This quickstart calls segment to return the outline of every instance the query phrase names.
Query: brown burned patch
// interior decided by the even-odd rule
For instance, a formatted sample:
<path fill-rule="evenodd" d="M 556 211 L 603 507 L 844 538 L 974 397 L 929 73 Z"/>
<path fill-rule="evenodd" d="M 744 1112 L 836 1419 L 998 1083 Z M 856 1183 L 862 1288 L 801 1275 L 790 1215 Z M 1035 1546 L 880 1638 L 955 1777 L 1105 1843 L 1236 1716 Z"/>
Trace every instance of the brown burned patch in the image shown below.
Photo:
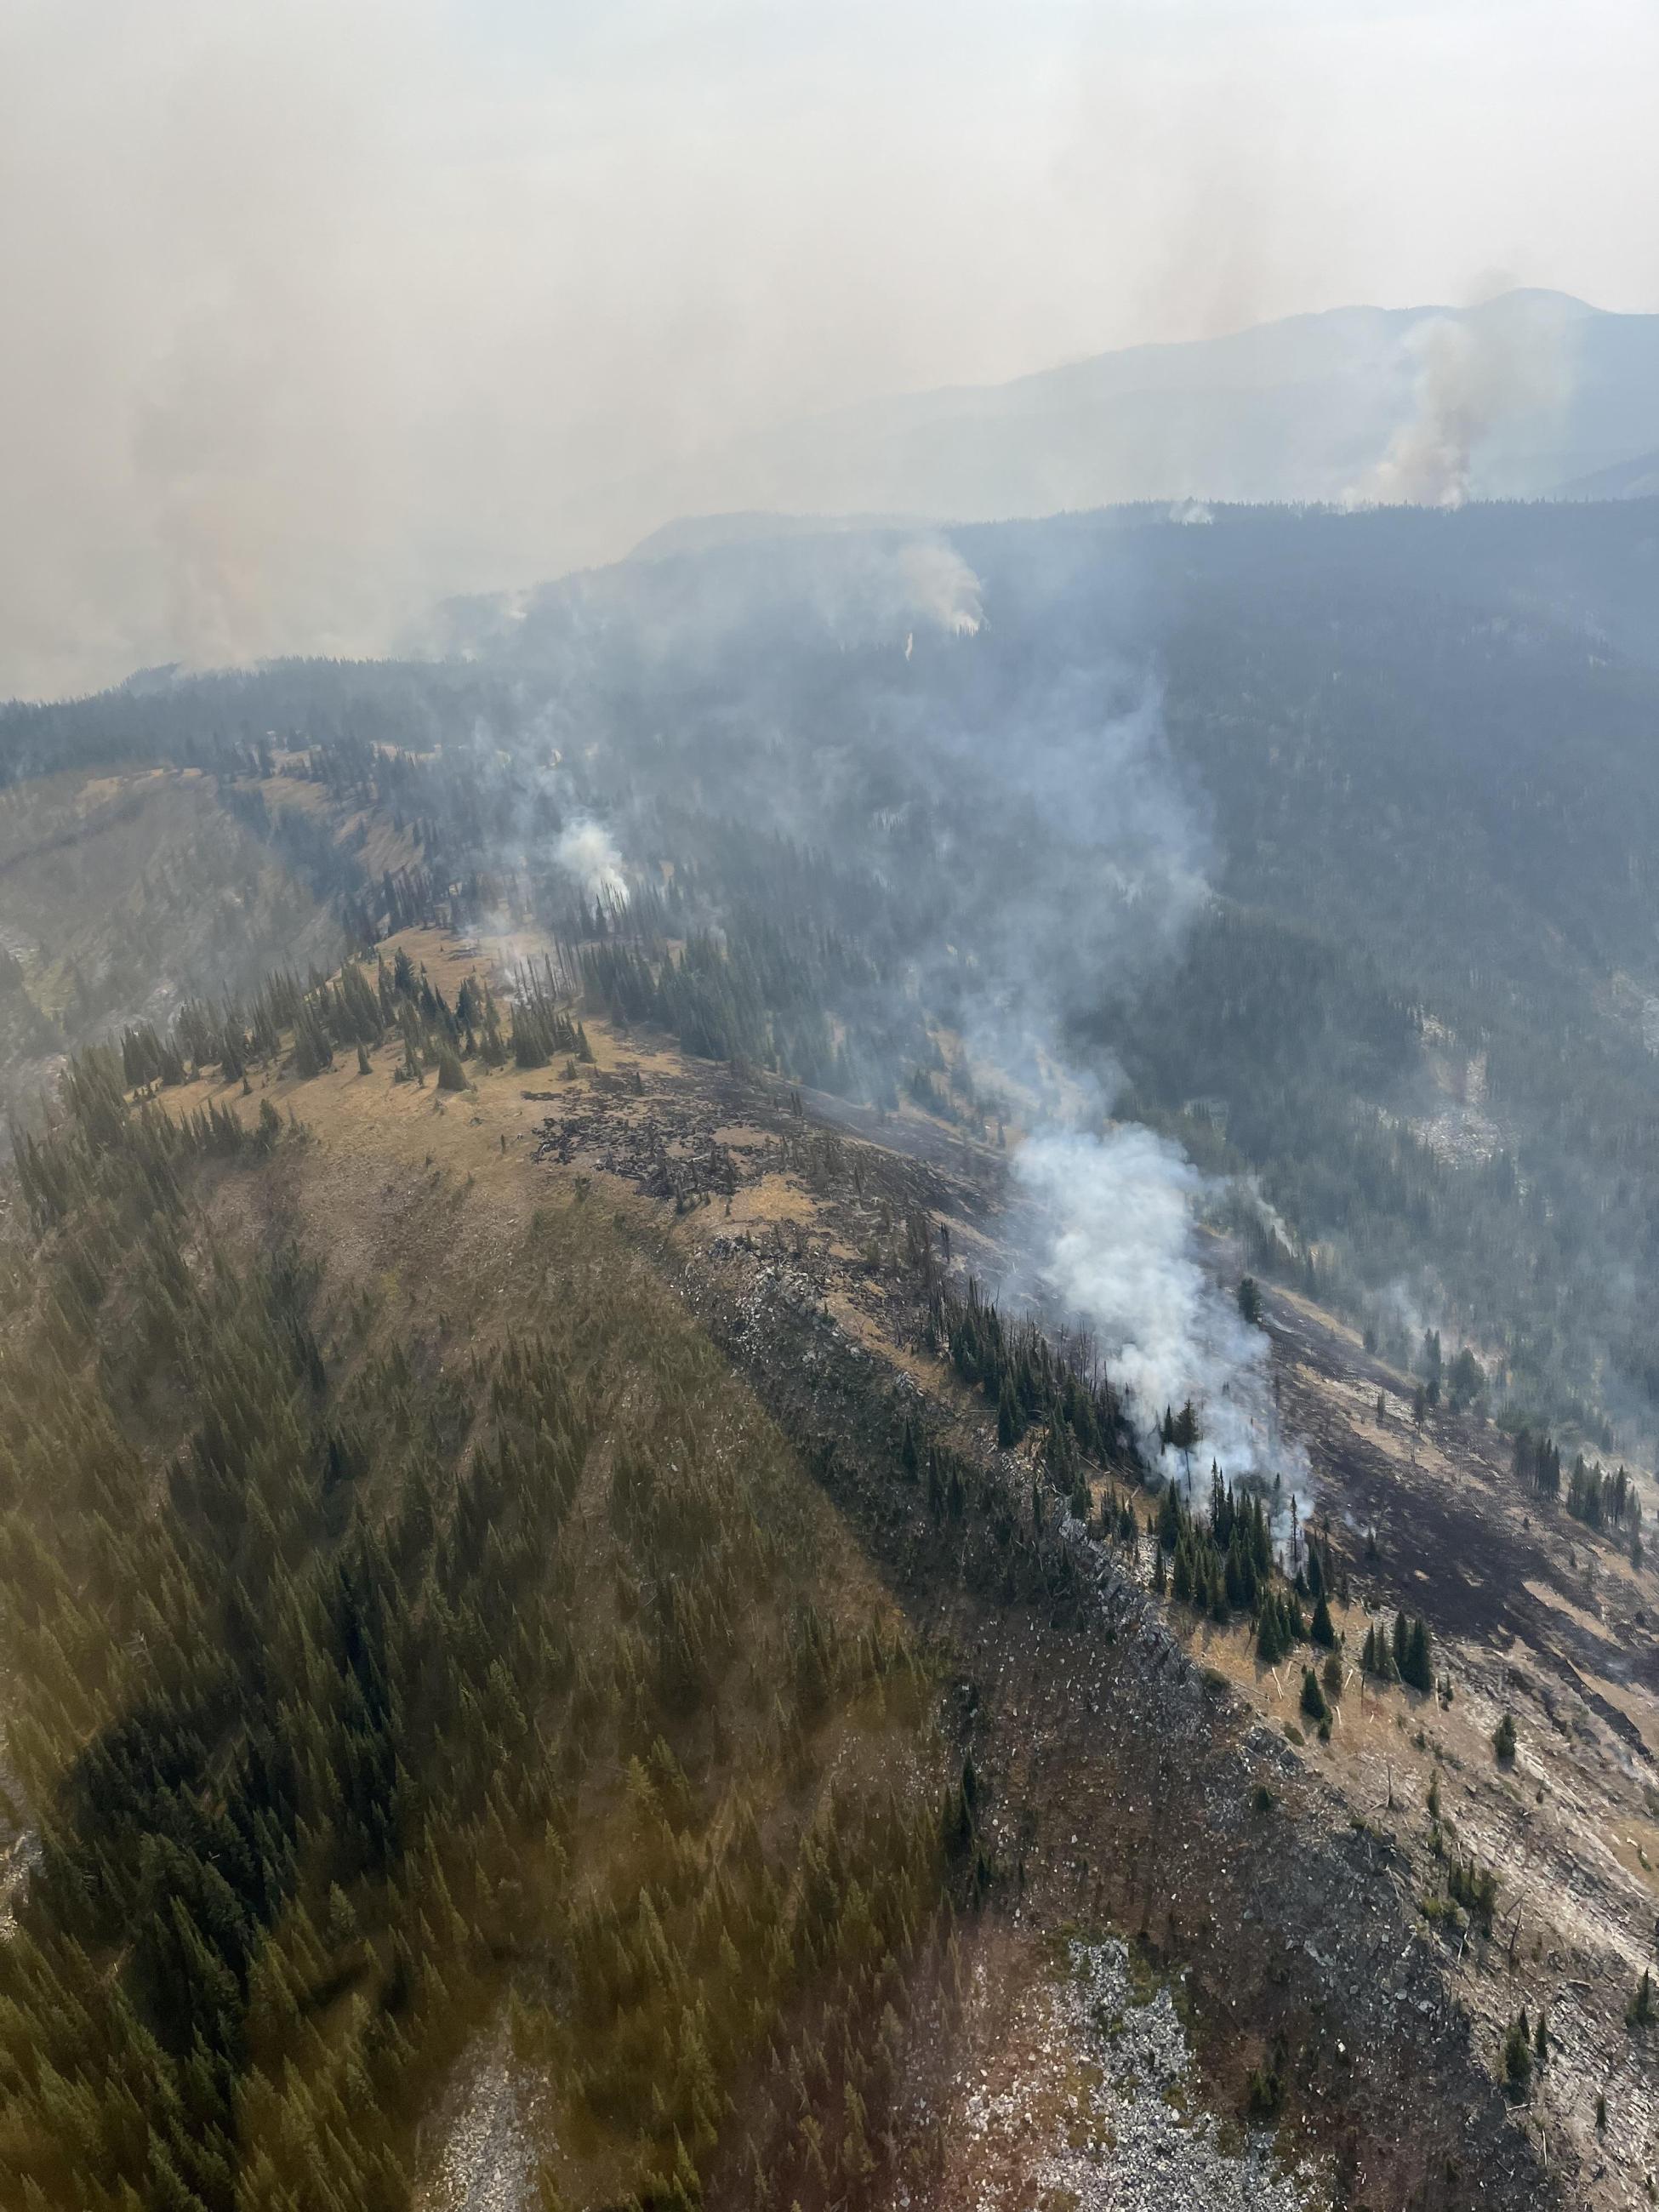
<path fill-rule="evenodd" d="M 1273 1294 L 1268 1316 L 1285 1425 L 1309 1445 L 1320 1513 L 1328 1516 L 1357 1604 L 1343 1626 L 1350 1658 L 1364 1635 L 1363 1599 L 1387 1622 L 1400 1605 L 1427 1616 L 1450 1702 L 1373 1684 L 1342 1696 L 1329 1744 L 1304 1746 L 1363 1819 L 1407 1855 L 1428 1928 L 1474 2021 L 1477 2045 L 1495 2058 L 1508 2022 L 1522 2005 L 1547 2012 L 1558 2051 L 1532 2087 L 1533 2123 L 1583 2156 L 1588 2203 L 1620 2203 L 1645 2168 L 1659 2106 L 1644 2067 L 1634 2066 L 1624 2006 L 1655 1945 L 1659 1679 L 1652 1571 L 1515 1484 L 1507 1438 L 1480 1419 L 1431 1412 L 1420 1428 L 1410 1419 L 1410 1382 L 1370 1357 L 1350 1332 L 1302 1300 Z M 1469 1923 L 1448 1897 L 1448 1866 L 1461 1860 L 1492 1870 L 1498 1882 L 1492 1932 Z M 1260 1674 L 1222 1652 L 1206 1655 L 1278 1728 L 1305 1729 L 1280 1688 L 1265 1697 Z M 1514 1760 L 1498 1759 L 1492 1733 L 1506 1714 L 1518 1732 Z M 1606 2092 L 1610 2118 L 1605 2135 L 1592 2127 L 1596 2097 Z"/>
<path fill-rule="evenodd" d="M 1591 1675 L 1586 1679 L 1595 1693 L 1623 1714 L 1637 1730 L 1650 1758 L 1656 1762 L 1656 1773 L 1659 1775 L 1659 1698 L 1646 1688 L 1606 1675 Z M 1649 1785 L 1646 1794 L 1650 1803 L 1655 1797 L 1654 1785 Z"/>

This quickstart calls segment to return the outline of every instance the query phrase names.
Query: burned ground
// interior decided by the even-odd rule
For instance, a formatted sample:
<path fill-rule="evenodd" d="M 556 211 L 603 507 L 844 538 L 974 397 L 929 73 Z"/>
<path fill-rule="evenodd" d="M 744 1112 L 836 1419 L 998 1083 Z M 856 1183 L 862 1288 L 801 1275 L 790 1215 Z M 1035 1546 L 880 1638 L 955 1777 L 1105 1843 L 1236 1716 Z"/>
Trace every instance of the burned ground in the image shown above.
<path fill-rule="evenodd" d="M 1397 1603 L 1430 1613 L 1448 1636 L 1541 1638 L 1601 1670 L 1614 1657 L 1645 1685 L 1659 1690 L 1659 1646 L 1649 1631 L 1650 1601 L 1626 1570 L 1622 1550 L 1573 1522 L 1562 1507 L 1522 1492 L 1512 1474 L 1510 1440 L 1486 1419 L 1434 1410 L 1414 1424 L 1410 1411 L 1412 1382 L 1364 1351 L 1341 1327 L 1298 1299 L 1270 1293 L 1267 1306 L 1279 1400 L 1288 1426 L 1309 1448 L 1319 1473 L 1322 1504 L 1343 1521 L 1376 1588 Z M 1569 1607 L 1583 1607 L 1588 1580 L 1606 1612 L 1608 1636 L 1562 1632 L 1567 1618 L 1534 1591 L 1541 1580 Z M 1379 1423 L 1374 1407 L 1380 1394 L 1387 1409 Z"/>
<path fill-rule="evenodd" d="M 963 1937 L 981 1983 L 1005 1935 L 1049 1945 L 1066 1928 L 1119 1929 L 1184 1996 L 1205 2100 L 1226 2114 L 1277 2100 L 1283 2142 L 1317 2150 L 1335 2199 L 1358 2205 L 1635 2202 L 1655 2164 L 1658 2113 L 1645 2042 L 1624 2024 L 1628 1996 L 1652 1950 L 1659 1708 L 1645 1582 L 1614 1547 L 1516 1491 L 1506 1438 L 1472 1418 L 1409 1419 L 1410 1385 L 1315 1306 L 1271 1292 L 1267 1316 L 1282 1419 L 1310 1455 L 1314 1507 L 1352 1587 L 1336 1612 L 1349 1680 L 1328 1747 L 1301 1740 L 1298 1662 L 1273 1670 L 1254 1658 L 1247 1625 L 1224 1629 L 1151 1596 L 1149 1543 L 1123 1555 L 1071 1525 L 1056 1547 L 1030 1538 L 1031 1450 L 998 1453 L 988 1407 L 930 1350 L 908 1233 L 925 1222 L 934 1268 L 952 1283 L 1022 1284 L 1030 1226 L 1009 1194 L 1004 1154 L 924 1114 L 855 1109 L 749 1070 L 702 1064 L 592 1024 L 599 1067 L 574 1072 L 529 1103 L 541 1170 L 621 1184 L 653 1202 L 680 1287 L 860 1534 L 884 1581 L 956 1672 L 958 1747 L 981 1778 L 986 1911 Z M 1366 1686 L 1353 1665 L 1366 1625 L 1402 1607 L 1428 1617 L 1451 1702 Z M 909 1421 L 971 1461 L 981 1486 L 962 1522 L 933 1516 L 895 1455 Z M 1519 2105 L 1495 2087 L 1506 2027 L 1522 2006 L 1549 2014 L 1553 2055 Z M 1487 1930 L 1448 1898 L 1448 1866 L 1468 1861 L 1497 1878 L 1498 1906 Z M 931 2110 L 964 2111 L 973 2051 L 941 2051 Z M 1012 1995 L 979 2021 L 990 2069 L 1023 2017 Z M 1504 1711 L 1520 1726 L 1518 1759 L 1501 1766 L 1489 1739 Z"/>
<path fill-rule="evenodd" d="M 1006 1222 L 1000 1160 L 917 1116 L 841 1134 L 784 1086 L 704 1066 L 654 1080 L 624 1064 L 556 1094 L 536 1143 L 543 1164 L 620 1178 L 674 1207 L 684 1291 L 857 1530 L 916 1626 L 953 1656 L 961 1750 L 984 1779 L 988 1898 L 993 1917 L 1042 1934 L 1073 1923 L 1132 1930 L 1162 1971 L 1183 1972 L 1210 2093 L 1222 2110 L 1244 2110 L 1250 2097 L 1282 2107 L 1328 2157 L 1352 2203 L 1520 2202 L 1542 2179 L 1525 2138 L 1511 2129 L 1415 1912 L 1409 1863 L 1381 1836 L 1352 1826 L 1342 1796 L 1188 1656 L 1156 1600 L 1075 1522 L 1039 1534 L 1030 1524 L 1031 1465 L 989 1445 L 982 1402 L 922 1352 L 925 1301 L 896 1249 L 908 1218 L 924 1212 L 942 1264 L 957 1275 L 1009 1260 L 994 1238 Z M 979 1485 L 960 1518 L 936 1517 L 900 1463 L 901 1437 L 912 1420 L 971 1457 Z"/>
<path fill-rule="evenodd" d="M 987 1778 L 993 1911 L 1030 1929 L 1107 1923 L 1139 1934 L 1164 1966 L 1186 1971 L 1211 2096 L 1241 2109 L 1253 2068 L 1283 2071 L 1287 2109 L 1334 2156 L 1355 2203 L 1492 2202 L 1558 2183 L 1613 2203 L 1650 2166 L 1655 2113 L 1642 2050 L 1622 2013 L 1650 1939 L 1648 1690 L 1654 1664 L 1642 1583 L 1608 1545 L 1516 1492 L 1505 1438 L 1475 1420 L 1431 1415 L 1419 1435 L 1408 1418 L 1408 1386 L 1315 1308 L 1274 1293 L 1267 1315 L 1284 1424 L 1309 1450 L 1316 1509 L 1352 1585 L 1339 1616 L 1352 1680 L 1331 1747 L 1296 1747 L 1298 1674 L 1253 1662 L 1248 1636 L 1158 1605 L 1146 1589 L 1149 1548 L 1128 1560 L 1077 1531 L 1063 1589 L 1025 1561 L 1016 1577 L 981 1530 L 934 1523 L 895 1462 L 895 1440 L 910 1418 L 972 1455 L 1004 1508 L 983 1517 L 1029 1531 L 1030 1462 L 994 1449 L 987 1407 L 923 1344 L 923 1303 L 902 1251 L 906 1219 L 924 1212 L 945 1271 L 994 1283 L 1016 1273 L 1016 1224 L 1000 1154 L 921 1115 L 849 1112 L 753 1074 L 682 1062 L 651 1078 L 622 1066 L 571 1083 L 538 1138 L 544 1164 L 621 1178 L 665 1205 L 684 1291 L 854 1522 L 913 1620 L 959 1655 L 963 1747 Z M 1402 1606 L 1429 1619 L 1454 1702 L 1367 1691 L 1351 1665 L 1367 1622 Z M 1506 2107 L 1492 2086 L 1504 2027 L 1523 2002 L 1558 2023 L 1557 2054 L 1526 2107 Z M 1443 1909 L 1447 1860 L 1463 1853 L 1495 1870 L 1502 1903 L 1490 1936 Z M 1521 1759 L 1501 1769 L 1487 1739 L 1501 1711 L 1521 1723 Z M 1446 1810 L 1431 1824 L 1424 1808 L 1436 1775 Z M 1258 1786 L 1276 1800 L 1271 1818 L 1249 1815 Z"/>
<path fill-rule="evenodd" d="M 1526 2142 L 1505 2126 L 1490 2078 L 1474 2059 L 1430 1944 L 1408 1932 L 1413 1914 L 1406 1865 L 1384 1839 L 1352 1826 L 1329 1786 L 1188 1657 L 1157 1602 L 1073 1522 L 1030 1548 L 1015 1598 L 1006 1602 L 985 1565 L 994 1487 L 1017 1509 L 1030 1487 L 1030 1470 L 1011 1455 L 981 1450 L 985 1504 L 960 1524 L 937 1525 L 897 1468 L 894 1438 L 916 1401 L 787 1277 L 726 1256 L 701 1267 L 693 1293 L 702 1311 L 860 1533 L 916 1622 L 958 1655 L 961 1742 L 986 1781 L 995 1910 L 1039 1930 L 1110 1924 L 1134 1932 L 1164 1971 L 1184 1971 L 1212 2094 L 1224 2110 L 1244 2108 L 1253 2068 L 1277 2077 L 1285 2108 L 1334 2160 L 1346 2201 L 1359 2205 L 1520 2202 L 1541 2186 Z"/>

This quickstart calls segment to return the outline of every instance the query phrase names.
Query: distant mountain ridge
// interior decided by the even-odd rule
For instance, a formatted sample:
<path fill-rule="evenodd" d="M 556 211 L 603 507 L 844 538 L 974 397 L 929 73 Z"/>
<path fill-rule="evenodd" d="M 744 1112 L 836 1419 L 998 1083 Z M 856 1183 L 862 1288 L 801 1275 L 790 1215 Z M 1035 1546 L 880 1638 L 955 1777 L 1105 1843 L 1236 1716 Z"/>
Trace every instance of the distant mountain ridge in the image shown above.
<path fill-rule="evenodd" d="M 1592 500 L 1649 498 L 1659 495 L 1659 449 L 1639 455 L 1559 487 L 1555 495 L 1562 499 Z"/>
<path fill-rule="evenodd" d="M 1516 290 L 1472 308 L 1353 307 L 1291 317 L 1212 339 L 1133 347 L 988 386 L 954 387 L 871 402 L 744 440 L 686 470 L 668 489 L 680 515 L 732 509 L 828 516 L 907 514 L 957 521 L 1035 514 L 1139 501 L 1336 501 L 1371 497 L 1540 497 L 1628 465 L 1659 447 L 1659 314 L 1609 313 L 1560 293 Z M 1392 453 L 1416 438 L 1442 473 L 1377 481 Z"/>

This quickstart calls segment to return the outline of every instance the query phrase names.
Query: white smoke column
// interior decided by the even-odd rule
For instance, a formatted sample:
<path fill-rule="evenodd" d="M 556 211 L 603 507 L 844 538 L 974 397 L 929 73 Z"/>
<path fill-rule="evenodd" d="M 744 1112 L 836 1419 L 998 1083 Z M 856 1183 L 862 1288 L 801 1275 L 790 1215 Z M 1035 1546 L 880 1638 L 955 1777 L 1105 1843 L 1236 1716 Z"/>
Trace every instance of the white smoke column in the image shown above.
<path fill-rule="evenodd" d="M 590 816 L 574 816 L 559 834 L 553 855 L 557 864 L 579 881 L 588 896 L 619 907 L 627 905 L 629 895 L 618 849 L 607 828 Z"/>
<path fill-rule="evenodd" d="M 1235 1178 L 1237 1187 L 1242 1190 L 1260 1221 L 1286 1256 L 1294 1256 L 1298 1248 L 1298 1238 L 1285 1218 L 1262 1191 L 1258 1176 L 1251 1172 Z"/>
<path fill-rule="evenodd" d="M 1549 405 L 1564 396 L 1564 333 L 1559 313 L 1544 302 L 1514 295 L 1465 316 L 1433 316 L 1413 326 L 1404 343 L 1417 365 L 1413 415 L 1394 433 L 1384 457 L 1346 495 L 1350 504 L 1413 504 L 1455 508 L 1465 504 L 1471 493 L 1474 453 L 1481 440 L 1508 418 Z"/>
<path fill-rule="evenodd" d="M 1246 1322 L 1199 1260 L 1193 1208 L 1205 1188 L 1204 1178 L 1177 1146 L 1143 1127 L 1122 1124 L 1098 1138 L 1067 1133 L 1034 1136 L 1014 1156 L 1014 1173 L 1049 1214 L 1054 1224 L 1046 1257 L 1046 1271 L 1066 1304 L 1094 1330 L 1112 1381 L 1124 1392 L 1143 1441 L 1154 1454 L 1163 1410 L 1192 1398 L 1201 1418 L 1201 1462 L 1217 1460 L 1228 1477 L 1285 1475 L 1287 1486 L 1305 1490 L 1305 1456 L 1279 1437 L 1268 1377 L 1269 1340 Z"/>
<path fill-rule="evenodd" d="M 981 629 L 983 618 L 980 581 L 973 570 L 951 545 L 939 539 L 917 539 L 905 544 L 897 557 L 908 602 L 908 611 L 954 635 L 973 636 Z"/>

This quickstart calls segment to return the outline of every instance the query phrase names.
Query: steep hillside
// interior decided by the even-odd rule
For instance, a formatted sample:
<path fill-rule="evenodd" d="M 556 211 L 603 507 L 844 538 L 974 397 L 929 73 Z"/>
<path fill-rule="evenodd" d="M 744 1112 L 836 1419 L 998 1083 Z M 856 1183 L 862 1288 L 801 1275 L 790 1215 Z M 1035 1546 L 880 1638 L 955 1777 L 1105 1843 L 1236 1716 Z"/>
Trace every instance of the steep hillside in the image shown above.
<path fill-rule="evenodd" d="M 1619 2203 L 1651 2125 L 1639 2033 L 1626 2026 L 1651 1911 L 1648 1741 L 1659 1741 L 1659 1672 L 1640 1595 L 1613 1545 L 1528 1504 L 1480 1423 L 1437 1415 L 1413 1431 L 1401 1382 L 1305 1306 L 1275 1302 L 1267 1316 L 1292 1428 L 1314 1450 L 1301 1523 L 1276 1522 L 1290 1589 L 1322 1577 L 1340 1662 L 1322 1733 L 1307 1717 L 1303 1652 L 1267 1656 L 1261 1624 L 1221 1596 L 1195 1610 L 1160 1532 L 1188 1487 L 1178 1459 L 1146 1463 L 1106 1413 L 1060 1413 L 1031 1338 L 1038 1413 L 1001 1434 L 993 1352 L 968 1282 L 1006 1272 L 1017 1226 L 1002 1153 L 911 1105 L 885 1115 L 680 1055 L 656 1030 L 621 1034 L 589 1008 L 563 1070 L 466 1064 L 459 1090 L 407 1079 L 409 1024 L 307 1076 L 284 1045 L 242 1088 L 207 1079 L 159 1093 L 175 1127 L 212 1107 L 247 1129 L 254 1152 L 207 1170 L 184 1252 L 311 1251 L 301 1294 L 321 1358 L 319 1536 L 330 1557 L 367 1523 L 403 1559 L 398 1500 L 416 1479 L 441 1533 L 491 1468 L 533 1329 L 536 1371 L 556 1371 L 592 1438 L 556 1544 L 559 1631 L 596 1680 L 599 1653 L 653 1645 L 648 1540 L 622 1506 L 635 1460 L 726 1470 L 779 1540 L 780 1634 L 809 1601 L 848 1685 L 783 1764 L 756 1685 L 799 1673 L 765 1655 L 769 1598 L 744 1597 L 741 1646 L 685 1705 L 643 1712 L 703 1806 L 739 1790 L 769 1840 L 799 1832 L 817 1772 L 852 1790 L 867 1753 L 889 1786 L 912 1760 L 930 1808 L 945 1778 L 973 1778 L 939 1835 L 938 1889 L 963 1906 L 948 1987 L 936 1963 L 894 2008 L 889 2136 L 861 2186 L 900 2164 L 914 2203 L 1017 2202 L 1035 2171 L 1087 2202 L 1126 2203 L 1153 2172 L 1206 2205 L 1267 2187 L 1269 2130 L 1291 2169 L 1285 2203 L 1519 2203 L 1571 2172 L 1574 2201 Z M 429 1962 L 453 1999 L 441 2028 L 389 1996 L 398 1896 L 342 1881 L 361 1932 L 360 2033 L 389 2002 L 411 2041 L 410 2089 L 454 2065 L 445 2122 L 415 2164 L 435 2203 L 459 2203 L 483 2171 L 510 2191 L 540 2159 L 566 2202 L 584 2202 L 635 2153 L 592 2121 L 595 2094 L 640 2109 L 599 2043 L 572 2047 L 565 1927 L 585 1867 L 617 1909 L 638 1886 L 620 1674 L 558 1808 L 561 1871 L 549 1894 L 520 1837 L 509 1898 L 472 1827 L 443 1844 L 444 1884 L 475 1929 L 465 1966 Z M 411 935 L 385 947 L 452 1006 L 468 981 L 494 981 L 518 1030 L 529 946 Z M 1428 1620 L 1437 1693 L 1359 1667 L 1367 1630 L 1405 1610 Z M 181 1413 L 105 1357 L 104 1418 L 162 1453 Z M 1549 2051 L 1510 2118 L 1492 2083 L 1519 2007 L 1547 2014 Z M 681 2130 L 714 2202 L 768 2202 L 727 2165 L 717 2121 L 704 2152 Z M 198 1447 L 158 1498 L 162 1519 L 208 1507 Z M 740 2049 L 709 2028 L 711 2064 L 752 2133 Z M 58 1484 L 39 1540 L 76 1557 L 75 1487 Z M 297 1870 L 311 1951 L 333 1843 Z M 540 1736 L 568 1746 L 577 1714 L 555 1674 Z M 55 1642 L 82 1649 L 68 1591 L 52 1600 Z M 884 1657 L 877 1691 L 858 1686 L 870 1619 Z M 1512 1766 L 1486 1741 L 1503 1711 L 1520 1729 Z M 1625 1849 L 1584 1857 L 1589 1808 Z M 499 1647 L 495 1627 L 457 1662 L 465 1683 Z M 107 1256 L 100 1307 L 112 1319 L 126 1291 Z M 52 1802 L 52 1771 L 29 1766 L 31 1802 Z M 755 1395 L 723 1378 L 707 1329 Z M 74 1212 L 42 1254 L 76 1249 Z"/>
<path fill-rule="evenodd" d="M 502 2187 L 550 2203 L 741 2197 L 754 2171 L 872 2187 L 900 2069 L 957 2003 L 950 1899 L 963 1891 L 938 1825 L 948 1767 L 933 1667 L 771 1425 L 662 1288 L 627 1207 L 532 1188 L 475 1132 L 464 1176 L 416 1152 L 396 1119 L 340 1148 L 273 1110 L 206 1121 L 125 1109 L 94 1061 L 82 1065 L 64 1128 L 26 1165 L 34 1231 L 13 1255 L 5 1352 L 6 1713 L 17 1926 L 0 1949 L 6 2109 L 0 2165 L 29 2203 L 395 2207 L 424 2179 L 421 2121 L 451 2063 L 478 2054 L 525 2102 Z"/>
<path fill-rule="evenodd" d="M 339 921 L 326 904 L 331 885 L 266 835 L 267 819 L 235 805 L 215 780 L 189 769 L 160 768 L 88 775 L 69 772 L 0 788 L 0 1101 L 14 1114 L 40 1095 L 65 1051 L 139 1020 L 168 1021 L 184 1000 L 252 985 L 279 959 L 331 964 L 343 943 Z"/>
<path fill-rule="evenodd" d="M 57 1105 L 21 1124 L 5 1207 L 3 1549 L 9 1940 L 0 1948 L 0 2162 L 26 2202 L 121 2212 L 575 2204 L 1620 2204 L 1646 2173 L 1658 1686 L 1646 1558 L 1651 1285 L 1653 685 L 1640 592 L 1651 519 L 1638 503 L 1450 515 L 1227 514 L 1200 527 L 1127 514 L 934 537 L 860 532 L 666 556 L 536 594 L 470 665 L 266 671 L 5 718 L 12 1080 L 63 1074 Z"/>

